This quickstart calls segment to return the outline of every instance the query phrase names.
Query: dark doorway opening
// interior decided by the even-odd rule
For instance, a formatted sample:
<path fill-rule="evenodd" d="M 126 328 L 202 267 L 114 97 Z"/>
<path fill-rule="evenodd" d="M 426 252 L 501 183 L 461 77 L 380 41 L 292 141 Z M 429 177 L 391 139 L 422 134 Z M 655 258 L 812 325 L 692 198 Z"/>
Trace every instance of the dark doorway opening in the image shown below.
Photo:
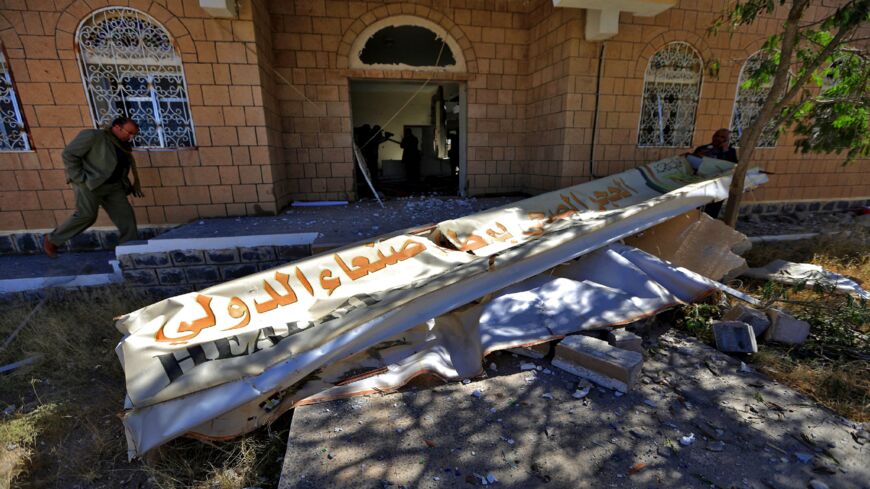
<path fill-rule="evenodd" d="M 354 140 L 360 149 L 376 189 L 387 197 L 395 197 L 433 193 L 444 195 L 460 195 L 459 174 L 465 160 L 461 145 L 464 135 L 460 129 L 463 103 L 460 84 L 455 82 L 412 82 L 350 81 L 350 92 Z M 373 196 L 359 168 L 357 168 L 356 188 L 358 196 L 364 198 Z"/>

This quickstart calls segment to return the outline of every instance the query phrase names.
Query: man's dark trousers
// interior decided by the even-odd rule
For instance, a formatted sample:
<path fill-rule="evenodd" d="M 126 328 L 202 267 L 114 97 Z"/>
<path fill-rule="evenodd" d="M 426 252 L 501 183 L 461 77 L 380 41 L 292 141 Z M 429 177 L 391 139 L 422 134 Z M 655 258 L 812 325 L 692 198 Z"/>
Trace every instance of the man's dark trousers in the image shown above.
<path fill-rule="evenodd" d="M 126 193 L 121 182 L 105 183 L 92 190 L 82 183 L 72 183 L 76 201 L 74 214 L 47 236 L 54 245 L 60 245 L 90 227 L 97 219 L 99 207 L 103 207 L 112 221 L 120 232 L 119 242 L 123 242 L 137 239 L 137 229 L 134 211 L 127 198 Z"/>

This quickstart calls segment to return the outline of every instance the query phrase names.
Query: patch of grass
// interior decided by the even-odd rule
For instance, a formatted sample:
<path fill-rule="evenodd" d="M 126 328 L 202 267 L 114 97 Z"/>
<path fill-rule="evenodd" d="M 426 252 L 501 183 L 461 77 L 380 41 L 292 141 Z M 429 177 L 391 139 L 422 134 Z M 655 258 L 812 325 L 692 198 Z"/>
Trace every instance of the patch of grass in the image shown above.
<path fill-rule="evenodd" d="M 175 440 L 161 448 L 147 464 L 140 461 L 128 462 L 123 426 L 117 415 L 122 411 L 125 392 L 123 372 L 113 349 L 122 336 L 114 327 L 113 318 L 155 302 L 155 298 L 120 285 L 82 290 L 52 291 L 43 305 L 30 319 L 9 347 L 0 352 L 0 366 L 38 354 L 42 357 L 38 362 L 3 375 L 0 379 L 0 409 L 16 404 L 16 415 L 0 418 L 0 488 L 11 486 L 26 489 L 68 487 L 103 489 L 125 487 L 159 488 L 236 489 L 253 486 L 269 489 L 277 485 L 289 427 L 289 415 L 281 419 L 269 430 L 260 430 L 244 438 L 219 444 L 210 444 L 188 439 Z M 5 341 L 37 304 L 39 300 L 23 300 L 12 304 L 4 304 L 0 310 L 0 341 Z M 6 450 L 6 443 L 17 444 L 16 450 Z"/>
<path fill-rule="evenodd" d="M 275 487 L 281 470 L 289 427 L 289 420 L 281 419 L 270 430 L 260 430 L 234 441 L 215 444 L 204 444 L 196 440 L 182 439 L 175 440 L 164 446 L 153 456 L 155 460 L 146 466 L 145 470 L 156 487 L 163 489 L 240 489 L 253 486 L 265 488 Z"/>
<path fill-rule="evenodd" d="M 8 488 L 16 478 L 24 472 L 40 435 L 57 426 L 59 406 L 53 403 L 41 405 L 27 413 L 14 414 L 0 424 L 0 452 L 4 452 L 0 458 L 0 487 Z"/>
<path fill-rule="evenodd" d="M 764 243 L 754 245 L 752 249 L 743 256 L 750 267 L 761 267 L 774 260 L 779 259 L 799 263 L 813 263 L 821 266 L 830 271 L 846 275 L 865 283 L 870 283 L 870 230 L 857 228 L 847 234 L 822 235 L 806 240 Z"/>

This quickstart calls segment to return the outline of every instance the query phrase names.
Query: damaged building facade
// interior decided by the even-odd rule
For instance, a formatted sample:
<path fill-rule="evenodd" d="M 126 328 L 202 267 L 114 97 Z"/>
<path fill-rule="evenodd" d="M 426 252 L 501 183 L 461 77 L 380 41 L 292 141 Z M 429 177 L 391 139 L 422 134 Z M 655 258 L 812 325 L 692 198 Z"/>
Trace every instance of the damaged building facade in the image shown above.
<path fill-rule="evenodd" d="M 716 128 L 730 127 L 739 134 L 764 96 L 738 88 L 766 38 L 781 25 L 781 18 L 768 18 L 732 36 L 709 37 L 705 31 L 726 1 L 630 0 L 606 2 L 579 0 L 264 1 L 256 0 L 92 0 L 7 0 L 0 4 L 2 151 L 0 155 L 0 231 L 51 229 L 68 216 L 75 201 L 64 174 L 60 151 L 81 129 L 99 126 L 122 112 L 140 121 L 136 156 L 146 198 L 133 201 L 140 225 L 183 223 L 195 218 L 276 213 L 294 200 L 358 199 L 362 181 L 353 164 L 353 142 L 370 143 L 362 127 L 380 125 L 388 132 L 375 157 L 375 180 L 386 191 L 408 188 L 468 196 L 513 192 L 536 194 L 616 173 L 708 143 Z M 755 157 L 771 174 L 770 183 L 748 195 L 746 203 L 855 201 L 870 198 L 870 162 L 864 158 L 844 168 L 838 155 L 796 155 L 791 134 L 765 137 Z M 419 142 L 418 167 L 409 174 L 401 141 L 410 132 Z"/>

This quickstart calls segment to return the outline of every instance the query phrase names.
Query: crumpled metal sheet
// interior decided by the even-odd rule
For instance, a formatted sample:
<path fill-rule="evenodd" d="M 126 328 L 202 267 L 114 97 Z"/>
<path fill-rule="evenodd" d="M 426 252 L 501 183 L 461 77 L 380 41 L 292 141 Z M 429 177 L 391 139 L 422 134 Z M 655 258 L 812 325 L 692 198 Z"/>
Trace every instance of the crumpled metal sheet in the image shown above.
<path fill-rule="evenodd" d="M 865 300 L 870 300 L 870 292 L 866 291 L 855 281 L 842 275 L 828 271 L 818 265 L 803 263 L 795 263 L 783 260 L 777 259 L 762 267 L 748 269 L 741 275 L 747 277 L 774 281 L 787 284 L 803 284 L 807 286 L 819 286 L 855 296 Z"/>
<path fill-rule="evenodd" d="M 294 262 L 197 292 L 170 298 L 121 317 L 116 326 L 125 335 L 116 349 L 126 374 L 128 394 L 124 419 L 129 455 L 133 458 L 182 434 L 217 439 L 237 436 L 270 422 L 296 403 L 327 389 L 347 385 L 360 376 L 377 376 L 364 362 L 361 370 L 332 368 L 359 355 L 394 359 L 402 355 L 401 344 L 416 345 L 420 362 L 440 369 L 441 352 L 422 353 L 437 323 L 425 332 L 420 326 L 459 309 L 475 300 L 570 261 L 692 209 L 727 197 L 730 175 L 702 176 L 687 174 L 685 161 L 671 159 L 593 182 L 588 188 L 606 188 L 600 198 L 604 210 L 564 210 L 564 198 L 558 191 L 525 206 L 521 201 L 479 220 L 473 216 L 441 226 L 449 244 L 435 236 L 407 234 L 385 237 Z M 455 331 L 443 337 L 461 342 L 481 342 L 482 351 L 488 351 L 483 337 L 460 334 L 465 323 L 462 317 L 443 322 L 439 329 Z M 467 254 L 452 239 L 464 240 L 466 232 L 491 238 L 487 251 L 480 247 Z M 656 270 L 669 265 L 641 260 L 631 262 L 642 271 Z M 767 181 L 764 175 L 752 171 L 747 177 L 747 189 Z M 514 214 L 521 217 L 515 222 L 506 220 Z M 582 187 L 575 195 L 584 200 Z M 498 223 L 508 229 L 509 239 Z M 513 343 L 500 340 L 493 345 Z"/>

